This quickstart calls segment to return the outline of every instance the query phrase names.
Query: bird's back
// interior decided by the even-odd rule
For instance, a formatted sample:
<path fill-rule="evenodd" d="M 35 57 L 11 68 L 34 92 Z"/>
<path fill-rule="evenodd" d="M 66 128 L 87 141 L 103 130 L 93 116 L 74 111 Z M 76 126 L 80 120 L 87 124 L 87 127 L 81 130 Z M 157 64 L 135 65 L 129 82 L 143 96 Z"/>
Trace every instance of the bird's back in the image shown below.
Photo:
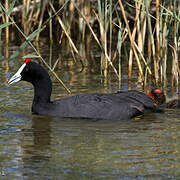
<path fill-rule="evenodd" d="M 147 109 L 153 109 L 154 107 L 152 100 L 148 96 L 143 93 L 136 91 L 126 91 L 124 92 L 120 92 L 112 94 L 81 94 L 65 98 L 63 98 L 60 100 L 52 102 L 52 103 L 48 108 L 48 104 L 44 105 L 45 106 L 44 108 L 42 104 L 40 108 L 37 106 L 39 113 L 42 114 L 63 117 L 76 117 L 85 118 L 108 119 L 116 119 L 120 120 L 125 119 L 129 119 L 141 114 Z"/>

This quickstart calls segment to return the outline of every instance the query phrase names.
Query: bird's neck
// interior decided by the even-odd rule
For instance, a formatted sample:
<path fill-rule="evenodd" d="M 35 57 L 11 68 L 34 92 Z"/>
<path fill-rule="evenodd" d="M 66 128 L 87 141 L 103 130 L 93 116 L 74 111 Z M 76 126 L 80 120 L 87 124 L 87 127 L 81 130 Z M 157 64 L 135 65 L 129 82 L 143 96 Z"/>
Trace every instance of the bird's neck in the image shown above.
<path fill-rule="evenodd" d="M 52 83 L 50 79 L 51 78 L 43 78 L 45 79 L 37 80 L 34 84 L 33 82 L 34 90 L 34 95 L 33 104 L 44 103 L 49 103 L 50 101 L 51 94 L 52 90 Z"/>

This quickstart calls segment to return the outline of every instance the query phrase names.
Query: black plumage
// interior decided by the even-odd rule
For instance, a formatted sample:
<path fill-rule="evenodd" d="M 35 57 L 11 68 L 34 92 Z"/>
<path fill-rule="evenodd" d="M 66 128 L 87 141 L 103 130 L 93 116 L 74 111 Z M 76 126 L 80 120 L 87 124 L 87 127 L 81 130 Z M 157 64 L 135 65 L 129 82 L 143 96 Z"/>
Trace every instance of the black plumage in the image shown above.
<path fill-rule="evenodd" d="M 129 119 L 142 114 L 147 110 L 153 111 L 155 108 L 154 104 L 152 100 L 149 96 L 145 94 L 135 90 L 125 91 L 109 94 L 101 94 L 97 93 L 93 94 L 81 94 L 69 97 L 63 98 L 59 100 L 55 101 L 50 100 L 52 89 L 52 83 L 50 78 L 46 70 L 41 66 L 35 62 L 25 61 L 25 63 L 21 69 L 9 80 L 9 84 L 22 80 L 29 82 L 34 86 L 34 97 L 32 105 L 32 112 L 36 114 L 44 115 L 61 117 L 82 118 L 109 119 L 124 120 Z"/>

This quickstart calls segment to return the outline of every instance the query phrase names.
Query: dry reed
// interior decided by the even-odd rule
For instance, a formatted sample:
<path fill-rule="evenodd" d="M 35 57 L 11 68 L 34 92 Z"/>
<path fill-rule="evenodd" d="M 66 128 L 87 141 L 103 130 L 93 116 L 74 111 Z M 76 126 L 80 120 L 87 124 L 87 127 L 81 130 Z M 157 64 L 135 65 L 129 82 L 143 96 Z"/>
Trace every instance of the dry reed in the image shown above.
<path fill-rule="evenodd" d="M 147 84 L 148 77 L 151 77 L 155 86 L 159 86 L 159 83 L 165 87 L 167 82 L 167 74 L 169 70 L 169 66 L 171 63 L 172 85 L 178 86 L 179 75 L 179 65 L 178 61 L 179 45 L 178 43 L 179 39 L 180 7 L 179 3 L 176 0 L 163 2 L 159 0 L 150 1 L 146 0 L 140 0 L 130 1 L 118 0 L 118 2 L 111 0 L 99 1 L 83 1 L 77 2 L 68 0 L 64 1 L 50 1 L 36 0 L 32 1 L 28 0 L 24 0 L 21 4 L 15 0 L 10 5 L 8 0 L 6 0 L 4 5 L 0 4 L 0 17 L 3 23 L 0 27 L 0 33 L 5 27 L 6 31 L 6 41 L 8 44 L 9 38 L 9 30 L 12 24 L 13 24 L 23 36 L 25 40 L 20 47 L 11 57 L 15 57 L 28 45 L 32 45 L 31 41 L 35 39 L 39 42 L 39 38 L 45 29 L 49 28 L 49 37 L 51 42 L 53 42 L 53 32 L 56 32 L 60 34 L 59 43 L 62 39 L 67 38 L 69 42 L 72 56 L 75 60 L 76 53 L 80 58 L 80 55 L 73 38 L 74 28 L 83 42 L 86 40 L 87 32 L 91 33 L 100 49 L 102 54 L 101 59 L 101 69 L 106 80 L 109 72 L 112 69 L 120 82 L 121 78 L 121 74 L 122 64 L 124 60 L 123 57 L 126 57 L 128 64 L 128 77 L 131 82 L 133 72 L 133 66 L 137 66 L 142 83 Z M 114 51 L 113 47 L 115 35 L 117 40 L 117 47 Z M 37 53 L 37 57 L 42 58 L 34 46 L 33 50 Z M 21 15 L 22 19 L 20 24 L 16 17 Z M 168 62 L 168 56 L 172 57 L 172 61 Z M 57 22 L 60 24 L 56 27 L 53 22 Z M 170 56 L 168 52 L 168 49 L 172 52 Z M 56 62 L 52 69 L 53 71 L 57 63 Z M 126 56 L 121 56 L 123 52 Z M 99 35 L 96 32 L 98 29 Z M 127 43 L 130 46 L 127 48 Z M 76 28 L 78 24 L 78 29 Z"/>

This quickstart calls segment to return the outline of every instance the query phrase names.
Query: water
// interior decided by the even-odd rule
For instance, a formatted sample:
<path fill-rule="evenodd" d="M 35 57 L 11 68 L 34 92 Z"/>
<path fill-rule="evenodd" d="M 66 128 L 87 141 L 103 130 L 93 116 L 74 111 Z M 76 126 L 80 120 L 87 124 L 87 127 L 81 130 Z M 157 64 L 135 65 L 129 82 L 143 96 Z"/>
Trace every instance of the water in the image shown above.
<path fill-rule="evenodd" d="M 31 85 L 25 82 L 20 82 L 11 86 L 7 85 L 7 78 L 19 68 L 23 61 L 14 60 L 9 62 L 9 71 L 4 61 L 0 62 L 0 178 L 5 180 L 10 179 L 16 180 L 23 179 L 44 179 L 65 179 L 76 180 L 123 179 L 127 180 L 132 179 L 180 179 L 180 122 L 179 118 L 180 114 L 180 110 L 166 110 L 165 113 L 149 114 L 127 121 L 118 122 L 98 121 L 94 121 L 83 119 L 63 119 L 52 117 L 39 116 L 31 114 L 31 106 L 33 94 L 33 89 Z M 66 62 L 60 66 L 61 71 L 57 71 L 62 78 L 74 94 L 86 92 L 112 92 L 116 91 L 118 86 L 117 82 L 109 81 L 108 85 L 103 85 L 101 76 L 97 69 L 93 69 L 89 72 L 87 67 L 84 72 L 80 72 L 81 66 L 74 67 L 73 60 L 68 57 Z M 52 99 L 57 99 L 68 95 L 65 91 L 51 75 L 53 82 L 53 92 Z M 125 74 L 122 83 L 122 89 L 127 89 L 127 83 Z M 43 50 L 44 55 L 48 56 L 47 46 Z"/>

